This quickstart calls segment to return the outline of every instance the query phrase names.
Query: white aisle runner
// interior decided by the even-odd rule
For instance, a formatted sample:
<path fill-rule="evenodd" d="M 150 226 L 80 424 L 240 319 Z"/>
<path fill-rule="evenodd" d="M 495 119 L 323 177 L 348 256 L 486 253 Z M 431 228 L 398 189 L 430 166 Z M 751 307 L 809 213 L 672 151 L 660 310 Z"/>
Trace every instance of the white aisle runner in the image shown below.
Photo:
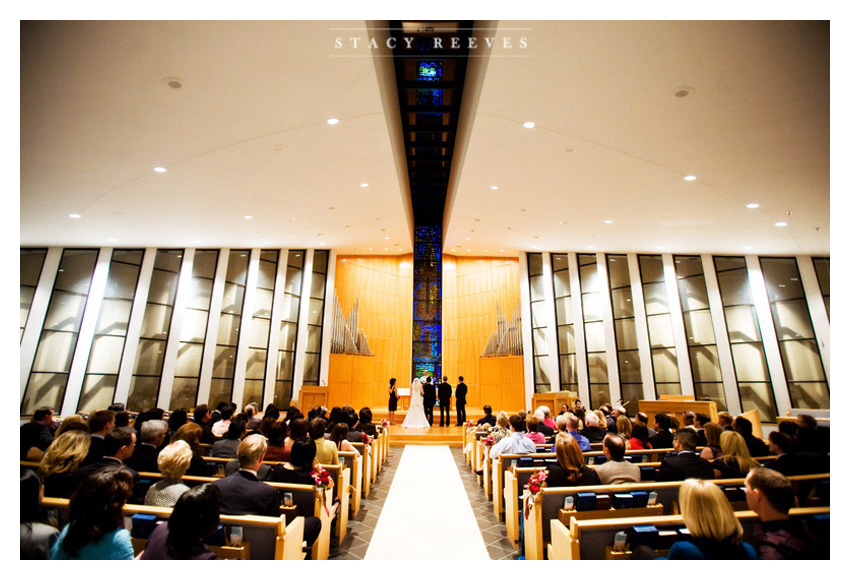
<path fill-rule="evenodd" d="M 425 446 L 407 445 L 404 450 L 364 560 L 490 560 L 488 553 L 454 460 L 448 446 Z"/>

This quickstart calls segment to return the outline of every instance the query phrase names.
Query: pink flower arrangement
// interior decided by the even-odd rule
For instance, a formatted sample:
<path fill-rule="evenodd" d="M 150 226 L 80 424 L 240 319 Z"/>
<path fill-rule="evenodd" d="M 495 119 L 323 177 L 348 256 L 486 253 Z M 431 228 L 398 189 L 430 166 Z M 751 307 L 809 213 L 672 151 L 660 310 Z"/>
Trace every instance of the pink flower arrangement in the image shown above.
<path fill-rule="evenodd" d="M 532 494 L 525 498 L 525 516 L 527 519 L 530 508 L 530 498 L 539 493 L 542 488 L 546 486 L 547 471 L 542 469 L 531 475 L 527 484 L 523 486 Z"/>
<path fill-rule="evenodd" d="M 387 420 L 386 419 L 382 419 L 381 422 L 381 426 L 383 427 L 387 427 L 389 424 Z"/>
<path fill-rule="evenodd" d="M 493 436 L 489 435 L 483 439 L 482 440 L 482 445 L 489 447 L 493 446 L 495 443 L 495 439 Z"/>
<path fill-rule="evenodd" d="M 310 472 L 317 487 L 322 488 L 326 488 L 330 483 L 330 476 L 328 471 L 320 467 L 319 467 Z"/>
<path fill-rule="evenodd" d="M 473 420 L 468 420 L 466 424 L 467 429 L 468 428 L 472 428 L 476 426 Z"/>
<path fill-rule="evenodd" d="M 363 433 L 362 436 L 362 443 L 365 445 L 370 445 L 373 441 L 372 437 L 365 433 Z"/>

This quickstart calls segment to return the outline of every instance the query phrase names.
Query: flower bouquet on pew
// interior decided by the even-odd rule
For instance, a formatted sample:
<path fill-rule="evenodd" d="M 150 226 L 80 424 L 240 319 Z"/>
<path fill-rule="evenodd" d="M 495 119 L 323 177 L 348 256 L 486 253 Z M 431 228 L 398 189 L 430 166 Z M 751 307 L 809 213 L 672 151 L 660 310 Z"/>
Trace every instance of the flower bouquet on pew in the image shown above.
<path fill-rule="evenodd" d="M 482 439 L 481 442 L 484 447 L 492 447 L 495 443 L 495 439 L 492 435 L 488 435 L 488 436 Z"/>
<path fill-rule="evenodd" d="M 381 422 L 381 426 L 385 428 L 387 428 L 389 425 L 388 421 L 386 419 L 382 419 Z"/>
<path fill-rule="evenodd" d="M 362 436 L 362 443 L 365 445 L 369 445 L 372 443 L 373 439 L 369 434 L 363 433 Z"/>
<path fill-rule="evenodd" d="M 530 506 L 530 502 L 529 500 L 538 494 L 542 488 L 546 486 L 546 481 L 548 473 L 544 468 L 532 474 L 528 482 L 524 485 L 524 489 L 526 489 L 530 492 L 530 496 L 526 496 L 525 505 L 525 517 L 528 517 Z"/>
<path fill-rule="evenodd" d="M 329 515 L 329 511 L 327 506 L 325 490 L 329 489 L 332 484 L 329 472 L 320 466 L 318 466 L 310 473 L 313 479 L 317 488 L 321 490 L 322 499 L 322 503 L 326 513 Z"/>

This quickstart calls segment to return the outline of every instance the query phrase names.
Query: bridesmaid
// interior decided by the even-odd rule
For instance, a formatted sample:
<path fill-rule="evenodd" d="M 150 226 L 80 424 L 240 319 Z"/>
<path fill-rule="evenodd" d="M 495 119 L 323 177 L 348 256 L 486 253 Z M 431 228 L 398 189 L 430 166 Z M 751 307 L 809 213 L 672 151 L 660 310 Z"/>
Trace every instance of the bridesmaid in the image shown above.
<path fill-rule="evenodd" d="M 390 425 L 394 425 L 394 416 L 397 409 L 398 398 L 395 384 L 396 382 L 396 378 L 390 378 L 388 410 L 389 418 Z"/>

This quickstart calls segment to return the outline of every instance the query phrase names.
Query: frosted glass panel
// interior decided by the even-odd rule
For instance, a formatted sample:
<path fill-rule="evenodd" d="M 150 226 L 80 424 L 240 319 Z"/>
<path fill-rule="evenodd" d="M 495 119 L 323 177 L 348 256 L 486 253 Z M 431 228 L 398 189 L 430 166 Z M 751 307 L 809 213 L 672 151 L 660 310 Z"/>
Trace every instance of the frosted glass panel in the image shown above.
<path fill-rule="evenodd" d="M 691 360 L 691 364 L 694 382 L 708 382 L 721 381 L 718 357 L 716 346 L 712 345 L 710 346 L 696 346 L 689 349 Z"/>
<path fill-rule="evenodd" d="M 221 312 L 231 314 L 241 314 L 244 297 L 244 287 L 229 282 L 224 285 L 224 293 Z"/>
<path fill-rule="evenodd" d="M 184 313 L 180 338 L 181 342 L 196 342 L 203 343 L 206 335 L 208 320 L 208 313 L 203 311 L 188 309 Z"/>
<path fill-rule="evenodd" d="M 547 324 L 547 311 L 545 302 L 534 302 L 531 304 L 532 316 L 532 327 L 545 327 Z"/>
<path fill-rule="evenodd" d="M 569 270 L 561 270 L 553 273 L 554 295 L 556 298 L 571 295 L 571 291 Z"/>
<path fill-rule="evenodd" d="M 802 341 L 783 341 L 779 343 L 785 368 L 786 377 L 788 381 L 807 381 L 824 382 L 825 378 L 817 346 L 814 340 L 804 340 Z"/>
<path fill-rule="evenodd" d="M 279 349 L 285 351 L 294 351 L 297 329 L 296 325 L 293 323 L 282 322 L 281 325 L 279 343 Z"/>
<path fill-rule="evenodd" d="M 291 380 L 293 371 L 293 357 L 292 353 L 286 353 L 282 352 L 278 354 L 277 375 L 277 379 L 287 381 Z"/>
<path fill-rule="evenodd" d="M 679 382 L 679 373 L 677 364 L 676 351 L 675 347 L 667 349 L 653 349 L 652 354 L 653 366 L 655 374 L 655 380 L 658 382 Z"/>
<path fill-rule="evenodd" d="M 44 324 L 44 329 L 70 331 L 77 332 L 79 329 L 86 303 L 86 296 L 74 294 L 58 291 L 54 291 L 46 316 Z"/>
<path fill-rule="evenodd" d="M 669 305 L 667 292 L 664 284 L 649 284 L 644 286 L 644 296 L 647 315 L 663 314 L 669 312 Z"/>
<path fill-rule="evenodd" d="M 70 369 L 77 337 L 77 333 L 55 332 L 45 330 L 42 334 L 37 350 L 32 369 L 33 372 L 66 372 Z"/>
<path fill-rule="evenodd" d="M 155 270 L 163 270 L 175 273 L 179 272 L 182 261 L 182 251 L 175 251 L 159 250 L 156 254 L 154 266 Z"/>
<path fill-rule="evenodd" d="M 559 353 L 572 353 L 576 352 L 576 348 L 574 326 L 570 325 L 566 326 L 562 326 L 558 327 L 558 337 Z"/>
<path fill-rule="evenodd" d="M 572 324 L 574 321 L 572 299 L 569 297 L 565 298 L 556 299 L 555 303 L 556 315 L 556 320 L 558 325 L 567 324 Z"/>
<path fill-rule="evenodd" d="M 536 356 L 534 359 L 534 365 L 535 385 L 539 387 L 543 385 L 548 385 L 550 382 L 546 365 L 548 361 L 548 356 Z"/>
<path fill-rule="evenodd" d="M 202 278 L 197 278 L 193 277 L 191 281 L 191 292 L 187 304 L 188 308 L 203 310 L 209 310 L 213 285 L 213 280 Z"/>
<path fill-rule="evenodd" d="M 108 334 L 122 336 L 126 336 L 127 329 L 131 313 L 132 306 L 132 302 L 121 300 L 104 300 L 101 305 L 101 309 L 96 330 L 97 334 Z"/>
<path fill-rule="evenodd" d="M 594 261 L 593 265 L 583 266 L 579 269 L 581 289 L 582 293 L 599 292 L 600 289 L 598 269 Z"/>
<path fill-rule="evenodd" d="M 247 277 L 247 271 L 249 260 L 249 252 L 245 250 L 230 250 L 226 272 L 226 278 L 227 282 L 244 285 Z"/>
<path fill-rule="evenodd" d="M 739 382 L 759 382 L 768 380 L 768 373 L 762 343 L 742 343 L 731 345 L 737 378 Z"/>
<path fill-rule="evenodd" d="M 830 409 L 830 398 L 829 391 L 825 383 L 797 383 L 789 382 L 789 387 L 793 408 L 820 409 Z"/>
<path fill-rule="evenodd" d="M 215 276 L 216 267 L 218 258 L 218 251 L 210 251 L 196 250 L 193 261 L 193 277 L 199 277 L 213 279 Z"/>
<path fill-rule="evenodd" d="M 148 338 L 159 338 L 166 339 L 170 323 L 172 307 L 155 304 L 148 304 L 146 308 L 141 331 L 141 336 Z"/>
<path fill-rule="evenodd" d="M 604 327 L 602 322 L 586 323 L 585 326 L 585 341 L 588 352 L 597 352 L 606 350 Z"/>
<path fill-rule="evenodd" d="M 609 276 L 609 287 L 614 288 L 629 287 L 631 282 L 630 279 L 627 256 L 608 256 L 607 260 Z"/>
<path fill-rule="evenodd" d="M 320 360 L 320 355 L 316 354 L 308 354 L 305 358 L 304 384 L 316 386 L 318 379 Z"/>
<path fill-rule="evenodd" d="M 86 375 L 83 385 L 80 400 L 78 406 L 78 411 L 88 413 L 107 408 L 113 402 L 117 379 L 117 375 L 98 375 Z"/>
<path fill-rule="evenodd" d="M 265 375 L 266 359 L 266 352 L 262 350 L 250 349 L 246 370 L 246 379 L 264 379 Z"/>
<path fill-rule="evenodd" d="M 591 321 L 598 321 L 602 320 L 602 299 L 601 294 L 597 293 L 592 294 L 582 294 L 582 300 L 584 321 L 588 322 Z"/>
<path fill-rule="evenodd" d="M 239 329 L 241 324 L 241 317 L 239 316 L 222 315 L 220 319 L 216 343 L 220 345 L 225 345 L 236 346 L 238 342 Z"/>
<path fill-rule="evenodd" d="M 625 319 L 623 320 L 615 320 L 614 323 L 617 343 L 617 347 L 622 350 L 630 350 L 638 348 L 638 344 L 636 331 L 635 319 Z"/>
<path fill-rule="evenodd" d="M 87 373 L 98 374 L 117 374 L 119 370 L 124 346 L 124 336 L 114 336 L 102 335 L 94 338 L 88 364 Z"/>
<path fill-rule="evenodd" d="M 306 352 L 317 353 L 321 351 L 322 328 L 319 326 L 310 326 L 308 328 L 307 335 Z"/>
<path fill-rule="evenodd" d="M 300 296 L 302 287 L 302 270 L 291 267 L 287 267 L 287 272 L 284 289 L 286 293 L 295 295 L 296 296 Z"/>
<path fill-rule="evenodd" d="M 322 322 L 324 303 L 322 300 L 310 299 L 307 323 L 311 325 L 320 325 Z"/>
<path fill-rule="evenodd" d="M 716 343 L 710 311 L 697 311 L 684 313 L 684 320 L 687 337 L 689 345 L 708 344 L 712 344 Z"/>
<path fill-rule="evenodd" d="M 607 359 L 605 353 L 600 353 L 594 354 L 592 353 L 587 355 L 588 361 L 589 382 L 594 384 L 603 383 L 608 383 L 608 372 Z"/>
<path fill-rule="evenodd" d="M 104 297 L 109 298 L 121 298 L 131 300 L 134 296 L 139 273 L 139 266 L 112 261 L 110 265 Z"/>
<path fill-rule="evenodd" d="M 232 347 L 222 347 L 218 346 L 216 350 L 213 369 L 213 377 L 232 377 L 234 373 L 236 349 Z"/>
<path fill-rule="evenodd" d="M 530 285 L 530 297 L 532 301 L 537 300 L 543 300 L 545 296 L 545 282 L 543 276 L 534 276 L 529 279 Z"/>
<path fill-rule="evenodd" d="M 165 347 L 165 341 L 140 339 L 138 349 L 137 358 L 134 370 L 134 374 L 141 375 L 159 375 L 161 371 Z"/>
<path fill-rule="evenodd" d="M 659 315 L 646 318 L 649 332 L 650 343 L 652 347 L 657 347 L 673 345 L 674 341 L 672 329 L 672 324 L 669 315 Z"/>
<path fill-rule="evenodd" d="M 705 309 L 709 308 L 706 285 L 703 276 L 696 276 L 679 280 L 679 289 L 682 306 L 683 311 Z"/>
<path fill-rule="evenodd" d="M 537 275 L 542 274 L 542 254 L 538 253 L 530 253 L 527 255 L 528 265 L 528 272 L 529 276 L 533 276 Z"/>
<path fill-rule="evenodd" d="M 269 290 L 257 289 L 255 295 L 253 316 L 256 317 L 268 318 L 271 316 L 271 312 L 273 299 L 273 292 Z"/>
<path fill-rule="evenodd" d="M 275 280 L 277 267 L 276 263 L 263 260 L 260 260 L 259 265 L 258 278 L 257 287 L 264 289 L 273 289 L 275 285 Z"/>
<path fill-rule="evenodd" d="M 697 256 L 678 256 L 674 257 L 676 274 L 679 279 L 695 276 L 700 277 L 703 273 L 701 258 Z"/>
<path fill-rule="evenodd" d="M 734 343 L 741 342 L 761 342 L 761 336 L 755 313 L 754 308 L 750 306 L 738 306 L 724 309 L 726 319 L 730 342 Z"/>
<path fill-rule="evenodd" d="M 807 304 L 803 301 L 794 300 L 790 302 L 775 303 L 771 305 L 776 333 L 779 340 L 807 338 L 814 338 L 814 334 L 809 313 Z"/>
<path fill-rule="evenodd" d="M 152 275 L 148 297 L 148 302 L 163 304 L 173 304 L 174 302 L 178 280 L 177 274 L 154 269 Z"/>
<path fill-rule="evenodd" d="M 200 371 L 203 353 L 203 345 L 197 344 L 182 343 L 178 352 L 174 376 L 185 377 L 199 377 Z"/>
<path fill-rule="evenodd" d="M 311 298 L 323 300 L 325 292 L 326 275 L 321 273 L 313 272 L 312 274 L 311 293 L 310 291 Z"/>
<path fill-rule="evenodd" d="M 534 351 L 535 355 L 545 355 L 549 354 L 547 340 L 546 328 L 537 328 L 532 330 L 532 335 Z"/>
<path fill-rule="evenodd" d="M 560 360 L 561 382 L 567 390 L 573 390 L 571 387 L 578 383 L 576 363 L 576 357 L 573 353 L 568 355 L 561 355 Z"/>
<path fill-rule="evenodd" d="M 634 305 L 632 299 L 631 289 L 629 287 L 618 289 L 611 291 L 611 296 L 614 318 L 623 318 L 634 317 Z"/>
<path fill-rule="evenodd" d="M 284 295 L 283 305 L 282 320 L 290 322 L 297 323 L 299 318 L 300 302 L 300 298 L 289 295 Z"/>
<path fill-rule="evenodd" d="M 636 351 L 620 351 L 618 353 L 620 376 L 621 383 L 642 383 L 639 353 Z"/>
<path fill-rule="evenodd" d="M 24 400 L 21 406 L 21 414 L 30 414 L 39 407 L 44 406 L 50 406 L 55 409 L 60 409 L 67 381 L 68 374 L 61 374 L 39 373 L 34 372 L 30 375 Z"/>
<path fill-rule="evenodd" d="M 262 319 L 253 319 L 250 324 L 251 331 L 249 337 L 249 346 L 257 348 L 267 348 L 269 339 L 270 321 Z"/>

